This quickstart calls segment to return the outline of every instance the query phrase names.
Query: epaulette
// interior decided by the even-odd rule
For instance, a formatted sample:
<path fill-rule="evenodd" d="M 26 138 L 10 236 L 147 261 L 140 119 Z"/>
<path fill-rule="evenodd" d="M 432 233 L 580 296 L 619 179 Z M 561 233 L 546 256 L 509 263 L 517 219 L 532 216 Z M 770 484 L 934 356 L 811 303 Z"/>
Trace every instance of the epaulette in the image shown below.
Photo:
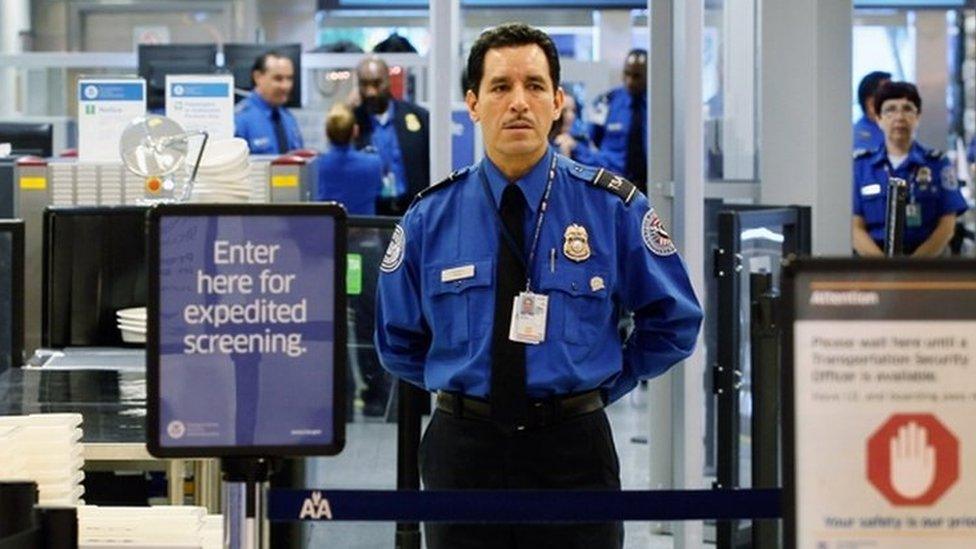
<path fill-rule="evenodd" d="M 464 178 L 473 169 L 473 165 L 453 171 L 448 177 L 441 181 L 424 189 L 417 193 L 413 201 L 415 202 L 433 193 L 446 188 L 452 184 Z"/>
<path fill-rule="evenodd" d="M 234 110 L 235 114 L 239 114 L 248 108 L 249 104 L 247 101 L 240 101 L 234 106 Z"/>
<path fill-rule="evenodd" d="M 938 149 L 931 149 L 926 153 L 926 157 L 930 159 L 940 159 L 944 156 L 944 152 Z"/>
<path fill-rule="evenodd" d="M 594 186 L 602 188 L 615 194 L 621 198 L 625 204 L 629 204 L 639 191 L 635 185 L 626 179 L 601 168 L 597 172 L 590 182 Z"/>
<path fill-rule="evenodd" d="M 853 159 L 858 159 L 866 157 L 872 154 L 872 150 L 861 148 L 853 150 Z"/>

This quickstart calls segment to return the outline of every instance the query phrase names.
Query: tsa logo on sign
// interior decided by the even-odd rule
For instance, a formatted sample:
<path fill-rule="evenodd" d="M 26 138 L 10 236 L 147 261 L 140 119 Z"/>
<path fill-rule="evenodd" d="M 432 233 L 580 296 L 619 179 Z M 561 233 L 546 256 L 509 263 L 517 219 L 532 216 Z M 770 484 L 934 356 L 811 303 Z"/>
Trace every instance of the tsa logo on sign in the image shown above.
<path fill-rule="evenodd" d="M 299 516 L 299 520 L 309 519 L 316 520 L 326 519 L 331 520 L 333 516 L 328 500 L 322 497 L 321 491 L 314 491 L 309 498 L 304 499 Z"/>
<path fill-rule="evenodd" d="M 86 99 L 90 99 L 90 100 L 98 98 L 99 92 L 98 87 L 94 85 L 89 85 L 84 88 L 83 92 Z"/>
<path fill-rule="evenodd" d="M 174 439 L 181 439 L 185 435 L 186 431 L 185 424 L 181 421 L 175 420 L 168 423 L 167 428 L 167 432 L 170 437 Z"/>
<path fill-rule="evenodd" d="M 173 95 L 178 96 L 183 96 L 185 91 L 183 86 L 178 84 L 173 86 Z"/>

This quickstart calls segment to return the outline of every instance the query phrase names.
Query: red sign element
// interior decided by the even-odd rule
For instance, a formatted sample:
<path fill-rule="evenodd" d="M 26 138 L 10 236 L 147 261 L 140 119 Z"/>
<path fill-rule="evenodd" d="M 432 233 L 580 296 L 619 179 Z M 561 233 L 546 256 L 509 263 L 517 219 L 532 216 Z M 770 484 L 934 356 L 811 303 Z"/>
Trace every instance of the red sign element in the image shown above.
<path fill-rule="evenodd" d="M 867 478 L 891 504 L 898 506 L 928 506 L 934 504 L 959 478 L 959 441 L 935 416 L 928 414 L 896 414 L 891 417 L 867 440 Z"/>

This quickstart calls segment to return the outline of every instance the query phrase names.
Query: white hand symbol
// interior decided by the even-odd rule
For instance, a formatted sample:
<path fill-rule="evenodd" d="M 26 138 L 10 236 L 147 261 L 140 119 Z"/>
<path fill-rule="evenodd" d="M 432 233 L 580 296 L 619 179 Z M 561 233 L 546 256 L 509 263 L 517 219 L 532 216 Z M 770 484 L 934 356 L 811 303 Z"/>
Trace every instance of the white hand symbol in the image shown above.
<path fill-rule="evenodd" d="M 907 499 L 916 499 L 928 491 L 935 479 L 935 449 L 927 441 L 928 434 L 925 428 L 913 421 L 899 428 L 897 436 L 890 439 L 889 443 L 891 466 L 891 483 L 895 491 Z"/>

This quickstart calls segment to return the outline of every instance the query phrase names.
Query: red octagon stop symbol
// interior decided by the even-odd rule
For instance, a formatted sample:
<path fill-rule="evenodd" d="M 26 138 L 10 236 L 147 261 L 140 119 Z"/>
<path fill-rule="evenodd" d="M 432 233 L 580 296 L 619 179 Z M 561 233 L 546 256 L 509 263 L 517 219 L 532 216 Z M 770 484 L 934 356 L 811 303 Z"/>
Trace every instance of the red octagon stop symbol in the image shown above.
<path fill-rule="evenodd" d="M 959 478 L 959 441 L 935 416 L 928 414 L 897 414 L 892 416 L 867 440 L 867 475 L 870 482 L 892 504 L 898 506 L 922 506 L 933 505 Z"/>

